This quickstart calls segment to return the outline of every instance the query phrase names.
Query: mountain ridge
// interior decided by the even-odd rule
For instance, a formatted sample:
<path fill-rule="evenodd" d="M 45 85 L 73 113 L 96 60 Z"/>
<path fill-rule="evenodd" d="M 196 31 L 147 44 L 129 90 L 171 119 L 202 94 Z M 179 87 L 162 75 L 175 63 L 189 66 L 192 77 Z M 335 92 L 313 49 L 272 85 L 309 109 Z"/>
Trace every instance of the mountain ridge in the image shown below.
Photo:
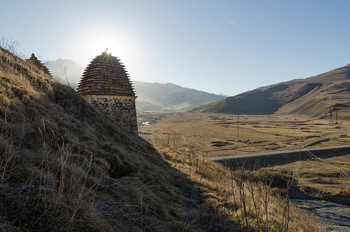
<path fill-rule="evenodd" d="M 321 74 L 302 79 L 296 79 L 262 87 L 233 96 L 205 105 L 197 107 L 191 110 L 193 112 L 207 112 L 218 113 L 241 114 L 303 114 L 316 117 L 324 117 L 333 106 L 333 110 L 338 110 L 350 107 L 350 98 L 348 95 L 350 88 L 350 66 L 347 65 Z"/>
<path fill-rule="evenodd" d="M 74 61 L 70 59 L 62 59 L 60 58 L 54 61 L 47 61 L 44 63 L 49 70 L 52 75 L 56 80 L 62 82 L 60 83 L 68 84 L 72 87 L 75 88 L 79 82 L 80 79 L 84 70 L 84 68 L 80 65 Z M 67 83 L 67 78 L 68 80 L 69 83 Z"/>
<path fill-rule="evenodd" d="M 224 98 L 224 96 L 219 95 L 181 86 L 173 83 L 153 83 L 137 81 L 132 81 L 138 98 L 136 100 L 137 112 L 154 111 L 185 111 L 194 107 L 206 104 Z M 47 61 L 45 63 L 55 79 L 60 82 L 66 84 L 73 88 L 76 88 L 84 71 L 83 67 L 72 60 L 68 59 L 59 59 L 55 61 Z"/>
<path fill-rule="evenodd" d="M 171 83 L 161 84 L 163 83 L 150 83 L 146 82 L 134 81 L 133 83 L 135 87 L 136 93 L 139 96 L 136 103 L 139 107 L 141 102 L 146 102 L 156 106 L 161 110 L 176 111 L 184 111 L 193 108 L 193 107 L 205 104 L 224 98 L 223 96 L 218 95 L 202 91 L 184 87 Z"/>

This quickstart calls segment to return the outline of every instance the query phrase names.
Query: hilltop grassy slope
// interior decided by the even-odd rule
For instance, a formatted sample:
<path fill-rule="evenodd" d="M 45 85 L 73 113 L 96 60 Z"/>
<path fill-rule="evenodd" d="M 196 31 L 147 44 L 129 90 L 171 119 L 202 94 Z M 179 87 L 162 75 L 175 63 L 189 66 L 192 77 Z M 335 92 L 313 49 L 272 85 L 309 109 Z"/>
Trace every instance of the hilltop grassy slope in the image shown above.
<path fill-rule="evenodd" d="M 130 135 L 92 108 L 72 89 L 60 84 L 38 69 L 0 48 L 0 231 L 221 231 L 260 230 L 269 227 L 270 231 L 280 231 L 289 228 L 294 231 L 317 231 L 318 229 L 303 212 L 289 206 L 284 198 L 272 195 L 270 188 L 264 185 L 247 182 L 234 173 L 201 157 L 196 156 L 190 152 L 170 151 L 163 149 L 159 153 L 148 143 L 139 137 Z M 286 209 L 294 216 L 289 218 Z"/>
<path fill-rule="evenodd" d="M 312 116 L 321 117 L 326 114 L 331 106 L 335 107 L 340 112 L 346 112 L 340 116 L 347 119 L 350 116 L 347 112 L 350 106 L 350 65 L 333 70 L 329 72 L 305 79 L 294 80 L 260 88 L 250 91 L 196 108 L 192 111 L 197 112 L 226 113 L 233 114 L 249 114 L 260 115 L 277 113 L 278 114 L 304 114 Z"/>

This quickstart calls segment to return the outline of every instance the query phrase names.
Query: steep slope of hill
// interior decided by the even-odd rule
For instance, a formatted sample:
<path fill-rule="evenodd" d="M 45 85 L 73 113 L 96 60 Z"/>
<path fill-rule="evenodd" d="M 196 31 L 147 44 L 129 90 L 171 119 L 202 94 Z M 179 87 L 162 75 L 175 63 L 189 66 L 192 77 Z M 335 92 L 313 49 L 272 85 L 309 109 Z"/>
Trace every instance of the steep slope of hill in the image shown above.
<path fill-rule="evenodd" d="M 196 186 L 183 175 L 171 167 L 155 149 L 141 138 L 127 133 L 91 107 L 85 100 L 72 89 L 57 82 L 40 70 L 0 48 L 0 231 L 172 231 L 191 230 L 214 230 L 214 223 L 202 223 L 202 220 L 217 221 L 220 225 L 220 213 L 209 214 L 210 207 L 199 209 L 202 201 Z M 200 213 L 189 216 L 193 210 Z"/>
<path fill-rule="evenodd" d="M 350 65 L 333 70 L 329 72 L 305 79 L 294 80 L 256 89 L 206 105 L 194 109 L 194 111 L 199 112 L 234 113 L 235 114 L 271 114 L 275 113 L 286 114 L 304 114 L 321 117 L 329 112 L 330 107 L 333 107 L 333 110 L 338 110 L 344 112 L 342 117 L 348 117 L 347 109 L 350 107 Z"/>
<path fill-rule="evenodd" d="M 57 82 L 42 71 L 4 50 L 0 48 L 0 231 L 212 231 L 265 230 L 268 226 L 270 231 L 293 230 L 318 231 L 318 229 L 303 212 L 289 205 L 285 198 L 274 196 L 268 187 L 262 188 L 252 182 L 245 181 L 242 176 L 190 152 L 163 150 L 160 154 L 148 143 L 138 136 L 127 134 L 123 129 L 95 110 L 79 95 L 72 89 Z M 246 203 L 255 201 L 254 206 L 246 207 Z M 286 209 L 293 217 L 286 216 Z M 263 201 L 265 195 L 269 200 Z"/>

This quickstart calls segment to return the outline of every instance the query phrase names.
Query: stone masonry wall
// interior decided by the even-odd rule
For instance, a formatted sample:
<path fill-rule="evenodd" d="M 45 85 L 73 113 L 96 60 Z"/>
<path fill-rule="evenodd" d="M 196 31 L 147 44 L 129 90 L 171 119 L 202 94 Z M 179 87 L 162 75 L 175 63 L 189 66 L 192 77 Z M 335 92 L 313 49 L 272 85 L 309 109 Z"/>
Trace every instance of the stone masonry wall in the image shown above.
<path fill-rule="evenodd" d="M 84 96 L 89 103 L 94 107 L 98 109 L 124 128 L 134 133 L 138 133 L 137 120 L 135 102 L 135 97 L 115 96 L 101 96 L 97 95 L 93 96 Z"/>

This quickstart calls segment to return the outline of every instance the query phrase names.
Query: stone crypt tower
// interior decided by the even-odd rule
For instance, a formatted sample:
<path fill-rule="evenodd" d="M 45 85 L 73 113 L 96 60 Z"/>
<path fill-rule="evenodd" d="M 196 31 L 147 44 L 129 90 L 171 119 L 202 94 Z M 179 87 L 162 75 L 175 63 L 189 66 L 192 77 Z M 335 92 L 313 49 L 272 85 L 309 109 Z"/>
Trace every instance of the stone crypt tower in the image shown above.
<path fill-rule="evenodd" d="M 136 111 L 135 102 L 136 96 L 132 85 L 129 79 L 129 76 L 124 66 L 117 57 L 112 56 L 107 50 L 92 60 L 85 70 L 78 86 L 77 91 L 94 107 L 104 113 L 121 126 L 134 133 L 138 133 Z"/>

